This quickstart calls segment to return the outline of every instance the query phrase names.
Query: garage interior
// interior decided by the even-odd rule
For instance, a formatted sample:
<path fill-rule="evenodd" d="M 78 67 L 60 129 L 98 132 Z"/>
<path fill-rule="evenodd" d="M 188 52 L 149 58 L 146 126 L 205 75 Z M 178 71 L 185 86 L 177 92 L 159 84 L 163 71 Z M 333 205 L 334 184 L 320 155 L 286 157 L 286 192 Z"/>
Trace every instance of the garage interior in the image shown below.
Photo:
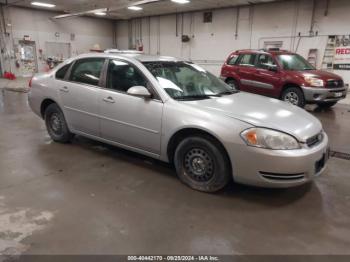
<path fill-rule="evenodd" d="M 85 0 L 74 1 L 62 0 L 40 0 L 39 6 L 28 0 L 0 0 L 0 23 L 1 39 L 0 70 L 2 76 L 9 72 L 16 76 L 15 81 L 0 77 L 0 255 L 100 255 L 170 254 L 253 255 L 350 255 L 350 183 L 349 179 L 350 161 L 350 94 L 330 109 L 322 109 L 315 105 L 307 105 L 305 109 L 321 121 L 330 141 L 331 156 L 326 171 L 312 183 L 288 189 L 271 189 L 240 185 L 232 182 L 218 193 L 208 194 L 195 191 L 185 186 L 178 180 L 173 166 L 145 156 L 78 136 L 68 146 L 53 142 L 46 131 L 45 123 L 30 110 L 27 99 L 29 78 L 35 73 L 48 71 L 51 67 L 79 54 L 102 51 L 106 49 L 139 50 L 147 54 L 178 57 L 194 62 L 219 77 L 222 65 L 231 52 L 242 49 L 282 48 L 298 53 L 319 69 L 332 71 L 343 78 L 346 85 L 350 83 L 350 67 L 343 69 L 335 67 L 334 40 L 340 39 L 344 46 L 350 45 L 350 2 L 346 0 L 191 0 L 187 1 Z"/>

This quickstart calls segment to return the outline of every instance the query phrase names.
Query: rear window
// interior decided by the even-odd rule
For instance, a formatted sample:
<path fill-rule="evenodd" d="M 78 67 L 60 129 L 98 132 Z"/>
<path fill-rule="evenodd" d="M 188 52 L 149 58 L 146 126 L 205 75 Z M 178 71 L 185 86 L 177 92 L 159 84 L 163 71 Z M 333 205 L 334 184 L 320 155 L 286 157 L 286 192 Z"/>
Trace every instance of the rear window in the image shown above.
<path fill-rule="evenodd" d="M 70 79 L 71 81 L 97 86 L 100 80 L 101 73 L 102 69 L 105 59 L 103 58 L 87 58 L 83 59 L 77 60 L 73 67 L 71 72 Z"/>
<path fill-rule="evenodd" d="M 238 64 L 244 66 L 254 66 L 255 62 L 256 54 L 243 54 L 242 56 L 241 54 Z"/>
<path fill-rule="evenodd" d="M 57 80 L 58 79 L 62 79 L 60 80 L 64 79 L 67 72 L 71 64 L 72 63 L 70 63 L 66 65 L 61 68 L 57 71 L 55 76 Z"/>
<path fill-rule="evenodd" d="M 237 61 L 239 56 L 237 55 L 233 55 L 230 57 L 229 58 L 227 62 L 228 65 L 235 65 Z"/>

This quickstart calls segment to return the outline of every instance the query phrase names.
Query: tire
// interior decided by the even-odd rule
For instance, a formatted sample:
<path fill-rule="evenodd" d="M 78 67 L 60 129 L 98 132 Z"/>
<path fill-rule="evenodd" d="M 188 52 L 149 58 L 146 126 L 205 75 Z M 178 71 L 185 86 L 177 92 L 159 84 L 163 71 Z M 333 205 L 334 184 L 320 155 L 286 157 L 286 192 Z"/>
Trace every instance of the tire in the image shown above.
<path fill-rule="evenodd" d="M 66 143 L 70 142 L 74 135 L 69 131 L 65 118 L 62 111 L 61 110 L 57 104 L 53 103 L 48 106 L 45 111 L 44 117 L 47 130 L 49 134 L 53 141 L 61 143 Z"/>
<path fill-rule="evenodd" d="M 335 105 L 336 104 L 338 103 L 336 102 L 320 102 L 317 104 L 320 108 L 324 108 L 326 109 L 331 107 Z"/>
<path fill-rule="evenodd" d="M 297 106 L 303 108 L 305 105 L 305 98 L 303 93 L 301 89 L 297 87 L 290 87 L 286 89 L 285 89 L 282 94 L 281 99 L 282 100 L 289 103 Z"/>
<path fill-rule="evenodd" d="M 227 82 L 226 83 L 233 88 L 237 90 L 239 90 L 239 86 L 237 81 L 234 79 L 229 79 L 225 81 Z"/>
<path fill-rule="evenodd" d="M 176 149 L 174 158 L 174 162 L 178 177 L 184 183 L 193 189 L 204 192 L 215 192 L 221 189 L 227 185 L 231 178 L 231 168 L 229 160 L 224 150 L 220 144 L 210 137 L 202 136 L 192 136 L 194 137 L 189 137 L 182 140 Z"/>

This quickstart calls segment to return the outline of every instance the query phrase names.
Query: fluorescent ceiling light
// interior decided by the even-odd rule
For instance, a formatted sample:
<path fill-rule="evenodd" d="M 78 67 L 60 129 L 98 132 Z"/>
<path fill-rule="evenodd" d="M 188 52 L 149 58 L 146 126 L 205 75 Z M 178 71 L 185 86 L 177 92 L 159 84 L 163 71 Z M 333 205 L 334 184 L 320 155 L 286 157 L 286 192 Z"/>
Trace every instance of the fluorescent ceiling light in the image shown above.
<path fill-rule="evenodd" d="M 190 0 L 170 0 L 173 2 L 180 4 L 185 4 L 190 3 Z"/>
<path fill-rule="evenodd" d="M 142 7 L 136 6 L 129 6 L 128 9 L 130 10 L 139 11 L 143 9 Z"/>
<path fill-rule="evenodd" d="M 106 13 L 104 12 L 96 12 L 93 14 L 100 16 L 106 16 Z"/>
<path fill-rule="evenodd" d="M 52 8 L 53 8 L 57 5 L 47 3 L 39 2 L 31 2 L 31 5 L 36 6 L 43 7 Z"/>

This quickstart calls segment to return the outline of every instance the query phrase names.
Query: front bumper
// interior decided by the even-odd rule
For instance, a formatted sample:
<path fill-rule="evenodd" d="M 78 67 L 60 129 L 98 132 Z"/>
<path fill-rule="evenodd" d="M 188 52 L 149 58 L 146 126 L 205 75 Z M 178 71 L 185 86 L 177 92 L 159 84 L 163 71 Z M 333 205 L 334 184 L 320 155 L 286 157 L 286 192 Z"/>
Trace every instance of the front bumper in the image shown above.
<path fill-rule="evenodd" d="M 322 142 L 312 147 L 303 144 L 303 149 L 291 150 L 271 150 L 252 147 L 245 145 L 237 145 L 229 151 L 232 165 L 234 180 L 239 183 L 264 187 L 281 188 L 297 186 L 311 181 L 325 170 L 329 154 L 328 136 L 325 133 Z"/>
<path fill-rule="evenodd" d="M 348 88 L 349 87 L 333 88 L 323 88 L 307 87 L 306 86 L 302 87 L 302 91 L 303 90 L 306 102 L 315 102 L 313 103 L 322 102 L 335 102 L 345 98 L 347 94 Z"/>

